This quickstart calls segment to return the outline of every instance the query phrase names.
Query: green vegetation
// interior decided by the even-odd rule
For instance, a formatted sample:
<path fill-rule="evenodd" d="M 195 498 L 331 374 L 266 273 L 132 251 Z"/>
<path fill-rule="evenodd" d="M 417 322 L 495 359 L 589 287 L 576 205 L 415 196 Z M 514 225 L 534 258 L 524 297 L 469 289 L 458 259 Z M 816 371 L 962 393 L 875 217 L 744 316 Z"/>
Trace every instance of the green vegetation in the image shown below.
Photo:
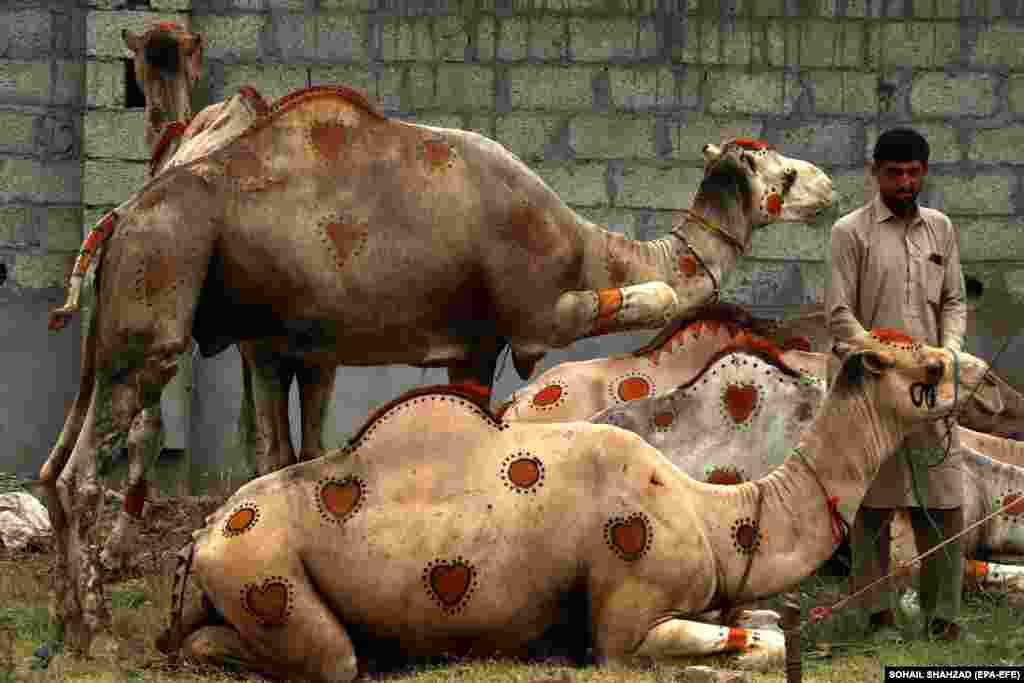
<path fill-rule="evenodd" d="M 183 663 L 172 665 L 154 648 L 153 641 L 168 621 L 172 576 L 170 572 L 125 581 L 110 588 L 113 619 L 111 631 L 98 637 L 90 660 L 77 660 L 58 654 L 45 671 L 31 671 L 32 653 L 54 634 L 48 622 L 47 562 L 45 556 L 33 555 L 0 561 L 0 677 L 0 681 L 57 681 L 216 683 L 231 681 L 264 681 L 259 677 L 224 670 L 210 671 Z M 872 644 L 861 637 L 865 619 L 855 610 L 838 611 L 831 620 L 805 628 L 803 642 L 803 681 L 845 683 L 881 680 L 884 665 L 1023 665 L 1024 657 L 1024 611 L 1012 608 L 1004 594 L 974 594 L 965 600 L 964 623 L 979 639 L 976 643 L 929 643 L 920 638 L 920 622 L 905 617 L 901 627 L 907 642 L 900 644 Z M 427 666 L 386 675 L 392 683 L 529 683 L 538 679 L 568 679 L 576 683 L 669 683 L 683 680 L 680 670 L 692 664 L 725 669 L 736 668 L 729 656 L 716 657 L 603 668 L 575 668 L 550 664 L 527 664 L 486 660 Z M 838 595 L 839 581 L 827 576 L 813 576 L 799 586 L 805 614 L 813 604 L 832 604 Z M 783 683 L 783 672 L 750 674 L 754 683 Z"/>

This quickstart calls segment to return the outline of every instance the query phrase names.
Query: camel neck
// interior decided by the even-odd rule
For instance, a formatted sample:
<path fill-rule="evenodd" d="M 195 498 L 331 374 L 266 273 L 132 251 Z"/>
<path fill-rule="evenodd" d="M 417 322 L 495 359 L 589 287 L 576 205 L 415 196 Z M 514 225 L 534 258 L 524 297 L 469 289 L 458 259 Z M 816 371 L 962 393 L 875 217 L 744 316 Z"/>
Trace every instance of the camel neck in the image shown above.
<path fill-rule="evenodd" d="M 164 128 L 168 124 L 178 121 L 188 121 L 192 115 L 187 83 L 183 74 L 173 77 L 159 76 L 152 79 L 145 87 L 146 108 L 145 113 L 145 133 L 147 145 L 151 153 L 159 141 Z"/>
<path fill-rule="evenodd" d="M 721 286 L 723 280 L 736 266 L 743 253 L 744 247 L 749 240 L 751 225 L 739 211 L 728 211 L 698 197 L 682 223 L 673 229 L 698 255 L 704 266 L 713 272 L 716 281 Z"/>
<path fill-rule="evenodd" d="M 782 591 L 811 573 L 832 554 L 836 546 L 833 530 L 834 519 L 829 504 L 831 498 L 844 519 L 850 523 L 884 459 L 895 451 L 904 434 L 897 426 L 883 422 L 861 392 L 842 398 L 829 396 L 812 425 L 803 435 L 795 452 L 790 454 L 782 465 L 761 479 L 736 487 L 731 515 L 739 519 L 756 520 L 758 531 L 752 569 L 741 595 L 732 595 L 739 589 L 748 555 L 735 556 L 735 546 L 742 538 L 722 538 L 719 552 L 724 555 L 722 592 L 731 599 L 752 599 Z M 758 495 L 763 495 L 760 513 L 756 511 Z"/>
<path fill-rule="evenodd" d="M 689 218 L 676 227 L 669 236 L 647 241 L 633 240 L 584 220 L 580 221 L 585 253 L 584 280 L 580 287 L 587 289 L 599 289 L 625 286 L 658 280 L 680 286 L 688 292 L 683 308 L 707 301 L 737 264 L 741 254 L 725 237 L 709 226 L 717 226 L 739 240 L 745 241 L 751 230 L 749 220 L 738 210 L 720 210 L 697 201 L 691 211 L 702 217 L 701 223 Z M 705 268 L 713 275 L 709 278 Z"/>

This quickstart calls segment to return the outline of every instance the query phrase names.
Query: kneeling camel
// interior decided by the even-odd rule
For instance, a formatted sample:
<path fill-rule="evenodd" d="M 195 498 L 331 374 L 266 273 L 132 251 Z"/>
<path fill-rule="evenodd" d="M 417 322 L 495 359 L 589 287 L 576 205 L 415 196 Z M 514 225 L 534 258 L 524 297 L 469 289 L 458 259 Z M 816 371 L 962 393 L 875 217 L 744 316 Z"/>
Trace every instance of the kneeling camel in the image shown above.
<path fill-rule="evenodd" d="M 691 381 L 659 396 L 609 408 L 592 417 L 590 422 L 617 426 L 640 435 L 688 475 L 710 483 L 737 484 L 767 475 L 784 461 L 812 421 L 826 394 L 823 380 L 801 373 L 788 365 L 778 349 L 763 343 L 736 346 L 715 355 Z M 970 526 L 1024 495 L 1024 458 L 1013 452 L 1020 443 L 960 428 L 961 456 L 946 466 L 959 467 L 963 473 L 965 526 Z M 969 560 L 965 566 L 971 584 L 1002 585 L 1024 588 L 1024 568 L 984 561 L 988 555 L 1024 555 L 1024 503 L 986 522 L 967 535 L 961 548 Z M 893 525 L 890 567 L 895 568 L 919 555 L 907 514 L 900 510 Z M 962 387 L 962 397 L 970 394 L 972 387 Z M 840 511 L 851 517 L 855 510 Z"/>
<path fill-rule="evenodd" d="M 695 637 L 693 617 L 714 608 L 785 590 L 810 573 L 834 551 L 832 496 L 847 510 L 857 507 L 879 466 L 916 423 L 941 417 L 954 409 L 956 384 L 978 384 L 988 365 L 972 356 L 922 347 L 851 352 L 821 409 L 792 454 L 770 475 L 738 486 L 716 486 L 692 479 L 639 437 L 616 427 L 583 423 L 517 425 L 500 423 L 473 401 L 449 390 L 414 392 L 381 409 L 346 448 L 257 479 L 242 487 L 195 534 L 182 556 L 204 598 L 160 638 L 161 648 L 212 661 L 239 661 L 268 674 L 317 681 L 350 681 L 358 675 L 357 654 L 382 641 L 402 655 L 519 655 L 557 619 L 560 603 L 574 591 L 586 600 L 587 627 L 597 661 L 671 657 L 707 651 L 705 639 L 715 640 L 717 652 L 745 648 L 745 658 L 778 657 L 782 635 L 768 631 L 735 632 L 709 624 Z M 914 401 L 923 390 L 929 401 Z"/>

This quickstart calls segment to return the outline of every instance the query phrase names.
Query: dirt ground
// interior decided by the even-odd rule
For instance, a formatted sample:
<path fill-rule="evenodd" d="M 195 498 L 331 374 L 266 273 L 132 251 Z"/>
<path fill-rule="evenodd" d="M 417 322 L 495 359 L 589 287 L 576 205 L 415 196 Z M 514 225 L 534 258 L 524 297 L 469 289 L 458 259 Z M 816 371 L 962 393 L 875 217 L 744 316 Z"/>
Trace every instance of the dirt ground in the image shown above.
<path fill-rule="evenodd" d="M 203 526 L 206 516 L 212 513 L 228 496 L 224 495 L 180 496 L 171 497 L 151 492 L 144 507 L 142 525 L 125 573 L 120 579 L 140 578 L 174 572 L 177 552 L 189 539 L 193 531 Z M 110 534 L 121 506 L 120 494 L 108 489 L 99 522 L 99 534 L 101 539 L 106 539 Z M 0 561 L 10 560 L 27 555 L 44 556 L 52 552 L 52 543 L 44 543 L 15 554 L 0 544 Z M 37 490 L 29 490 L 45 504 L 45 500 Z"/>

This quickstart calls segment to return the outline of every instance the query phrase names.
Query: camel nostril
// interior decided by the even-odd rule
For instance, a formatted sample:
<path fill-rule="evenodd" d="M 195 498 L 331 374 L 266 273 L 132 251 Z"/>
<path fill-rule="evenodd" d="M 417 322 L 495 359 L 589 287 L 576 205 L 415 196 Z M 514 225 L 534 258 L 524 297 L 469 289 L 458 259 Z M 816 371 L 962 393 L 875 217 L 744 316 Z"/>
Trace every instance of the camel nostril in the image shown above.
<path fill-rule="evenodd" d="M 935 382 L 940 381 L 944 373 L 944 362 L 937 360 L 929 363 L 926 370 L 929 381 Z"/>

